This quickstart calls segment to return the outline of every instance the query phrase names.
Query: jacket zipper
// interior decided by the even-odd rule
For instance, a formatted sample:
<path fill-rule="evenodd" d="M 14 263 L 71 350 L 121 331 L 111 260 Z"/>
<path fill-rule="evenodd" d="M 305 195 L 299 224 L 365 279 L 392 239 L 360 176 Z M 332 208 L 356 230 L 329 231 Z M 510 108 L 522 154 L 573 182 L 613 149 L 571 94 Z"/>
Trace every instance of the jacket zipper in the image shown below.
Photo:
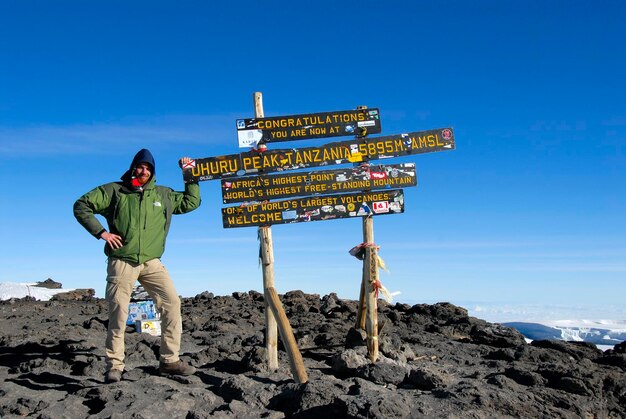
<path fill-rule="evenodd" d="M 141 224 L 141 218 L 143 215 L 144 221 L 144 229 L 142 230 L 145 230 L 145 219 L 146 219 L 145 215 L 143 211 L 143 207 L 144 203 L 143 204 L 144 192 L 142 188 L 139 193 L 139 214 L 140 218 L 139 222 L 138 253 L 137 257 L 138 263 L 142 263 L 141 259 L 142 251 L 142 239 L 144 232 L 142 231 Z"/>
<path fill-rule="evenodd" d="M 144 224 L 143 229 L 146 230 L 147 226 L 147 222 L 148 216 L 147 211 L 148 210 L 144 211 Z M 141 191 L 140 200 L 140 206 L 143 205 L 145 205 L 144 200 L 144 195 L 145 191 L 143 190 Z"/>

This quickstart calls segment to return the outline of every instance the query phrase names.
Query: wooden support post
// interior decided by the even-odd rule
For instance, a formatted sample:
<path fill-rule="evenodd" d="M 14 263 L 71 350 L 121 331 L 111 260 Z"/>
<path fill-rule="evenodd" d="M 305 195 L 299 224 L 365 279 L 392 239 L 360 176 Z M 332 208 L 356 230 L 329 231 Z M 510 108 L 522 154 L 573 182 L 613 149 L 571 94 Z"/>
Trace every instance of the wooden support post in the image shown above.
<path fill-rule="evenodd" d="M 258 235 L 260 242 L 260 254 L 262 266 L 265 307 L 266 333 L 266 346 L 268 369 L 273 370 L 278 369 L 278 338 L 277 323 L 274 315 L 268 305 L 269 297 L 266 289 L 275 287 L 274 274 L 274 268 L 273 245 L 271 229 L 268 225 L 258 229 Z M 264 117 L 262 97 L 262 93 L 256 91 L 253 96 L 255 113 L 255 118 L 260 118 Z"/>
<path fill-rule="evenodd" d="M 363 280 L 362 284 L 364 304 L 365 309 L 361 308 L 361 310 L 366 312 L 365 319 L 361 319 L 361 324 L 364 323 L 367 337 L 368 356 L 373 363 L 378 359 L 378 326 L 377 305 L 376 286 L 379 282 L 378 257 L 376 247 L 369 245 L 365 247 L 365 255 L 363 267 Z M 373 217 L 367 217 L 363 219 L 363 238 L 365 243 L 374 244 Z"/>
<path fill-rule="evenodd" d="M 266 331 L 266 347 L 268 367 L 272 371 L 278 369 L 278 329 L 280 334 L 288 355 L 291 369 L 294 378 L 299 384 L 306 383 L 308 379 L 302 358 L 286 315 L 275 290 L 273 244 L 271 229 L 269 226 L 263 226 L 258 228 L 258 234 L 260 242 L 260 253 L 263 269 L 263 283 L 265 307 Z M 261 119 L 264 115 L 261 92 L 254 92 L 255 117 Z"/>
<path fill-rule="evenodd" d="M 366 326 L 365 324 L 366 320 L 366 302 L 365 298 L 366 292 L 366 271 L 367 269 L 365 264 L 363 264 L 362 282 L 361 283 L 359 298 L 359 302 L 357 312 L 357 318 L 355 328 L 358 329 L 365 330 Z"/>
<path fill-rule="evenodd" d="M 376 247 L 366 247 L 365 266 L 369 267 L 369 277 L 366 286 L 366 304 L 367 310 L 366 329 L 367 337 L 368 357 L 372 362 L 376 362 L 378 358 L 378 349 L 379 345 L 378 338 L 378 325 L 377 306 L 376 285 L 379 281 L 378 274 L 377 251 Z"/>
<path fill-rule="evenodd" d="M 366 330 L 366 323 L 367 307 L 366 303 L 367 297 L 367 292 L 369 280 L 369 268 L 364 259 L 362 273 L 362 278 L 357 315 L 356 329 Z M 374 243 L 374 238 L 373 221 L 372 217 L 364 217 L 362 220 L 362 225 L 363 231 L 362 236 L 363 243 Z"/>
<path fill-rule="evenodd" d="M 357 329 L 366 330 L 366 308 L 367 310 L 366 302 L 368 275 L 369 268 L 364 261 L 362 271 L 362 279 L 359 297 L 359 302 L 357 310 L 357 316 L 355 328 Z M 370 216 L 362 219 L 363 225 L 363 243 L 374 243 L 373 232 L 373 222 Z M 368 106 L 357 106 L 357 109 L 366 109 Z"/>
<path fill-rule="evenodd" d="M 376 246 L 374 248 L 374 236 L 373 219 L 371 216 L 363 217 L 363 242 L 365 245 L 365 257 L 363 261 L 362 279 L 357 316 L 356 327 L 366 331 L 367 337 L 368 357 L 374 363 L 378 358 L 378 329 L 377 306 L 377 284 L 379 284 L 378 259 Z M 367 106 L 358 106 L 357 109 L 367 109 Z"/>
<path fill-rule="evenodd" d="M 273 249 L 272 236 L 270 227 L 259 227 L 258 231 L 261 250 L 260 249 L 263 277 L 263 282 L 265 306 L 266 334 L 265 333 L 266 343 L 266 348 L 268 368 L 272 370 L 278 369 L 278 338 L 277 323 L 274 315 L 268 304 L 269 298 L 267 291 L 268 288 L 273 288 L 275 283 L 274 278 Z"/>
<path fill-rule="evenodd" d="M 278 321 L 278 329 L 288 355 L 291 371 L 298 384 L 302 384 L 307 382 L 308 378 L 301 355 L 299 350 L 290 325 L 275 288 L 269 287 L 264 291 L 268 297 L 267 301 L 274 315 Z"/>

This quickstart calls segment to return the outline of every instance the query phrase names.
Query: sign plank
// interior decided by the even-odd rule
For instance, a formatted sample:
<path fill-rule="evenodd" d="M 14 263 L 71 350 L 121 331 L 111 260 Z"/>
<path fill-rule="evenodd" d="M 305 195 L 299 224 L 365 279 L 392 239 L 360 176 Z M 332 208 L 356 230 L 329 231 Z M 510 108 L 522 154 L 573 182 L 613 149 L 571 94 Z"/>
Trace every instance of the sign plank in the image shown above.
<path fill-rule="evenodd" d="M 330 143 L 319 147 L 313 147 L 294 149 L 267 150 L 263 152 L 253 151 L 236 154 L 193 160 L 190 164 L 184 167 L 183 174 L 185 182 L 194 181 L 202 181 L 236 177 L 252 174 L 264 174 L 274 172 L 348 163 L 356 163 L 371 160 L 450 150 L 455 148 L 454 135 L 451 128 L 438 129 L 386 136 Z"/>
<path fill-rule="evenodd" d="M 381 165 L 362 165 L 351 168 L 305 172 L 292 172 L 284 174 L 263 175 L 221 180 L 222 196 L 224 204 L 230 203 L 255 201 L 302 196 L 309 196 L 323 194 L 338 193 L 417 186 L 415 163 L 407 163 L 405 164 Z"/>
<path fill-rule="evenodd" d="M 272 225 L 357 217 L 372 215 L 398 214 L 404 212 L 404 193 L 402 189 L 389 190 L 343 194 L 328 195 L 287 200 L 256 203 L 249 205 L 233 206 L 222 209 L 223 224 L 224 228 L 228 228 Z"/>
<path fill-rule="evenodd" d="M 364 109 L 284 116 L 262 118 L 240 119 L 236 120 L 239 148 L 254 147 L 260 142 L 266 143 L 340 136 L 363 136 L 382 132 L 378 108 Z"/>

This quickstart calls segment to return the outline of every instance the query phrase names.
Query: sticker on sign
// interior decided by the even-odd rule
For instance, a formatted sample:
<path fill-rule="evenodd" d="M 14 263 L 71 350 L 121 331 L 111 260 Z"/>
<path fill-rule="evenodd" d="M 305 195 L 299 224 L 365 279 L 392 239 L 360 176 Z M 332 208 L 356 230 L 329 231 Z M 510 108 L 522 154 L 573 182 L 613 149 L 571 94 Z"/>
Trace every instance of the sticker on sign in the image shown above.
<path fill-rule="evenodd" d="M 263 138 L 263 134 L 262 130 L 250 130 L 246 131 L 238 131 L 238 140 L 241 147 L 256 147 L 261 139 Z"/>
<path fill-rule="evenodd" d="M 385 201 L 381 201 L 377 202 L 373 202 L 373 205 L 372 205 L 374 213 L 378 214 L 383 213 L 388 213 L 390 209 L 389 204 L 389 202 Z"/>

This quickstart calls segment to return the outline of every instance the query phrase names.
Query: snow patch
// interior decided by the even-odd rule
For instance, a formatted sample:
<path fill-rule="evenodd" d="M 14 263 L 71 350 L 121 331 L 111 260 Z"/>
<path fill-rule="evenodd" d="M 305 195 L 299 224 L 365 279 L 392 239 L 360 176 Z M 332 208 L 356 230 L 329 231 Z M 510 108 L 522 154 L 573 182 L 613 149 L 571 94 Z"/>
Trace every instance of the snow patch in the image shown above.
<path fill-rule="evenodd" d="M 75 290 L 73 289 L 52 289 L 35 286 L 37 283 L 0 283 L 0 300 L 7 300 L 13 298 L 22 298 L 30 296 L 40 301 L 48 301 L 56 294 Z"/>

